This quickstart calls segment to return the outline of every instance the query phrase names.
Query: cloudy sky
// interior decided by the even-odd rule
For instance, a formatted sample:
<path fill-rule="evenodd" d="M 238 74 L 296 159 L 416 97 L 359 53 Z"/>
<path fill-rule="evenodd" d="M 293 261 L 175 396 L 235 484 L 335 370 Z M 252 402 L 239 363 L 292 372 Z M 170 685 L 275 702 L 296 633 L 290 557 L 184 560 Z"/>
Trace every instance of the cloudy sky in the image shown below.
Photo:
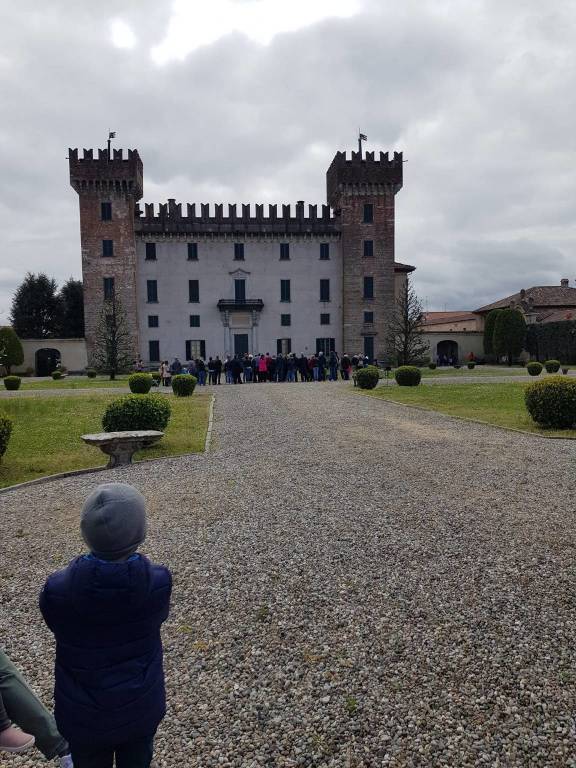
<path fill-rule="evenodd" d="M 145 166 L 145 202 L 162 202 L 172 196 L 183 202 L 324 202 L 325 172 L 336 149 L 354 149 L 358 126 L 369 138 L 367 149 L 405 152 L 404 188 L 397 197 L 397 259 L 417 265 L 416 288 L 429 309 L 470 309 L 524 287 L 576 279 L 576 47 L 576 4 L 571 0 L 261 0 L 100 0 L 96 3 L 67 0 L 23 0 L 0 3 L 2 38 L 0 49 L 0 322 L 6 321 L 13 291 L 27 271 L 44 271 L 61 281 L 80 274 L 79 226 L 76 195 L 68 185 L 67 147 L 103 147 L 109 129 L 118 131 L 116 146 L 139 148 Z"/>

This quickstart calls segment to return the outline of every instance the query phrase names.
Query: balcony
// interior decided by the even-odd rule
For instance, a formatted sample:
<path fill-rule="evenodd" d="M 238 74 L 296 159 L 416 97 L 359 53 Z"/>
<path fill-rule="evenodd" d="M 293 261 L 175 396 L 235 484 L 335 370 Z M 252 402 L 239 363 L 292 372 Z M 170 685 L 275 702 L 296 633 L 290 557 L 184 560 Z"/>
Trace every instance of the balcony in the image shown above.
<path fill-rule="evenodd" d="M 259 299 L 233 299 L 229 300 L 225 299 L 219 299 L 217 306 L 220 311 L 256 311 L 261 312 L 264 305 L 263 300 Z"/>

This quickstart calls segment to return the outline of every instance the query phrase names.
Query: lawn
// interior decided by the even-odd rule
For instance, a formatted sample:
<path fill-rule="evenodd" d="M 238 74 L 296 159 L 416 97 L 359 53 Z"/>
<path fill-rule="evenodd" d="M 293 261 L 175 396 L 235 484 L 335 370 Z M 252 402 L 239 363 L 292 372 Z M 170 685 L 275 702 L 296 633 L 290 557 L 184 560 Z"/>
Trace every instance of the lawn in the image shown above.
<path fill-rule="evenodd" d="M 108 458 L 96 448 L 85 445 L 80 438 L 82 434 L 102 431 L 101 420 L 106 405 L 117 396 L 104 393 L 95 393 L 80 397 L 48 396 L 29 398 L 11 398 L 0 401 L 0 410 L 13 420 L 14 428 L 8 449 L 0 463 L 0 488 L 54 473 L 104 465 Z M 209 416 L 210 395 L 195 394 L 189 398 L 176 398 L 170 395 L 172 416 L 164 438 L 156 445 L 136 454 L 136 460 L 203 451 Z"/>
<path fill-rule="evenodd" d="M 374 390 L 355 390 L 371 396 L 439 412 L 453 416 L 477 420 L 499 426 L 523 430 L 548 437 L 576 438 L 576 430 L 562 430 L 542 428 L 532 421 L 524 405 L 524 392 L 526 384 L 517 382 L 495 384 L 491 383 L 448 384 L 441 386 L 419 386 L 415 387 L 381 386 Z"/>
<path fill-rule="evenodd" d="M 432 378 L 445 376 L 464 377 L 484 377 L 489 376 L 493 377 L 518 376 L 528 376 L 527 368 L 519 367 L 509 367 L 504 365 L 498 366 L 477 366 L 473 369 L 468 369 L 464 363 L 460 369 L 456 369 L 452 367 L 440 367 L 432 370 L 426 367 L 420 369 L 423 378 Z"/>
<path fill-rule="evenodd" d="M 84 389 L 118 387 L 123 387 L 128 388 L 128 375 L 121 375 L 112 381 L 106 376 L 101 376 L 91 379 L 86 376 L 67 376 L 61 380 L 45 379 L 38 380 L 34 379 L 30 380 L 23 376 L 19 391 L 26 390 L 63 389 Z"/>

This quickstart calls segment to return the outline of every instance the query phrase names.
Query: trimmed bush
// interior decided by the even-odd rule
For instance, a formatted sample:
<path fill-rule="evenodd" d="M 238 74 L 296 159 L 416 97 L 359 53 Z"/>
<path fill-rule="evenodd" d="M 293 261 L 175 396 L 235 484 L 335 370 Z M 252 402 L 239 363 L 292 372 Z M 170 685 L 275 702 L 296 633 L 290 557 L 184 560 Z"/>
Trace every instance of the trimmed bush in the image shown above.
<path fill-rule="evenodd" d="M 52 379 L 55 380 L 60 380 L 62 377 L 62 371 L 59 369 L 55 369 L 51 374 Z"/>
<path fill-rule="evenodd" d="M 149 375 L 151 375 L 153 382 L 153 386 L 160 386 L 161 380 L 161 375 L 158 371 L 154 371 Z"/>
<path fill-rule="evenodd" d="M 526 364 L 526 368 L 530 376 L 539 376 L 543 369 L 543 365 L 536 361 L 532 361 Z"/>
<path fill-rule="evenodd" d="M 189 374 L 179 374 L 172 377 L 172 390 L 175 395 L 181 397 L 191 396 L 193 394 L 197 381 L 196 377 Z"/>
<path fill-rule="evenodd" d="M 528 385 L 525 392 L 525 401 L 526 407 L 533 420 L 541 425 L 563 429 L 574 427 L 576 423 L 576 380 L 559 376 L 554 376 Z"/>
<path fill-rule="evenodd" d="M 91 379 L 96 378 L 97 375 L 97 371 L 93 368 L 86 368 L 86 376 Z"/>
<path fill-rule="evenodd" d="M 19 390 L 21 383 L 21 379 L 19 376 L 11 375 L 3 378 L 5 389 L 8 390 Z"/>
<path fill-rule="evenodd" d="M 399 386 L 416 386 L 420 384 L 421 378 L 421 372 L 416 366 L 401 366 L 396 370 L 394 375 L 396 381 Z"/>
<path fill-rule="evenodd" d="M 548 360 L 544 362 L 544 366 L 548 374 L 549 373 L 557 373 L 560 368 L 560 361 L 556 360 Z"/>
<path fill-rule="evenodd" d="M 356 380 L 357 386 L 363 389 L 371 389 L 375 388 L 379 380 L 379 371 L 377 367 L 369 365 L 363 368 L 359 368 L 356 372 Z"/>
<path fill-rule="evenodd" d="M 153 384 L 153 380 L 151 375 L 146 373 L 138 372 L 129 376 L 128 383 L 131 392 L 137 394 L 148 394 Z"/>
<path fill-rule="evenodd" d="M 0 413 L 0 460 L 5 453 L 7 449 L 9 440 L 12 432 L 13 422 L 6 416 Z"/>
<path fill-rule="evenodd" d="M 467 363 L 467 368 L 471 370 L 473 370 L 475 367 L 475 362 L 471 361 Z"/>
<path fill-rule="evenodd" d="M 434 370 L 437 368 L 437 364 L 433 362 L 431 362 L 428 364 L 428 368 L 432 370 Z"/>
<path fill-rule="evenodd" d="M 104 414 L 102 421 L 103 429 L 108 432 L 143 430 L 155 430 L 162 431 L 166 428 L 171 414 L 170 403 L 161 395 L 134 394 L 122 397 L 109 404 Z"/>
<path fill-rule="evenodd" d="M 12 327 L 8 326 L 0 327 L 0 365 L 4 366 L 8 375 L 10 375 L 12 367 L 17 367 L 22 365 L 24 361 L 24 354 L 22 345 L 17 335 Z"/>

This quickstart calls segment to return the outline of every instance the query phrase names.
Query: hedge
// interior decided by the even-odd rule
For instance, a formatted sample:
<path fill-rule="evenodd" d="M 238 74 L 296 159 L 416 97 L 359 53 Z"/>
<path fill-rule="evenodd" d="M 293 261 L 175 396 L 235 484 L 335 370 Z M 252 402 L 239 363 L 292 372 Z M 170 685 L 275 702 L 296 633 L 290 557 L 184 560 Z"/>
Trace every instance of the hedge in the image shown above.
<path fill-rule="evenodd" d="M 355 374 L 357 386 L 363 389 L 372 389 L 377 386 L 379 379 L 379 371 L 377 367 L 369 365 L 363 368 L 358 368 Z"/>
<path fill-rule="evenodd" d="M 541 425 L 563 429 L 574 427 L 576 423 L 576 381 L 560 376 L 553 376 L 528 385 L 525 391 L 525 401 L 526 407 L 534 421 Z"/>
<path fill-rule="evenodd" d="M 536 324 L 528 326 L 526 342 L 526 350 L 534 357 L 541 361 L 551 359 L 561 360 L 565 364 L 576 363 L 576 320 L 567 320 L 557 322 Z"/>
<path fill-rule="evenodd" d="M 421 379 L 421 372 L 416 366 L 402 366 L 396 369 L 394 376 L 396 381 L 399 386 L 419 386 Z"/>
<path fill-rule="evenodd" d="M 138 372 L 129 376 L 128 383 L 131 392 L 137 394 L 148 394 L 153 385 L 153 379 L 151 375 L 147 373 Z"/>
<path fill-rule="evenodd" d="M 163 431 L 169 422 L 171 411 L 170 404 L 164 396 L 157 394 L 152 395 L 142 394 L 135 394 L 122 397 L 109 404 L 104 414 L 102 421 L 103 429 L 107 432 L 143 430 L 154 430 Z"/>
<path fill-rule="evenodd" d="M 530 376 L 539 376 L 543 369 L 543 365 L 536 361 L 532 361 L 527 363 L 526 367 L 528 372 Z"/>
<path fill-rule="evenodd" d="M 197 381 L 196 377 L 189 374 L 179 374 L 172 377 L 172 389 L 175 395 L 181 397 L 191 396 L 193 394 Z"/>
<path fill-rule="evenodd" d="M 87 377 L 91 379 L 96 378 L 97 374 L 97 371 L 93 368 L 86 368 L 86 373 Z"/>
<path fill-rule="evenodd" d="M 560 368 L 560 361 L 551 359 L 544 362 L 544 366 L 548 374 L 549 373 L 557 373 Z"/>
<path fill-rule="evenodd" d="M 12 432 L 13 422 L 6 416 L 0 413 L 0 460 L 5 453 L 7 449 L 9 440 Z"/>
<path fill-rule="evenodd" d="M 19 390 L 21 383 L 21 377 L 14 375 L 10 375 L 3 378 L 5 389 L 8 390 Z"/>

